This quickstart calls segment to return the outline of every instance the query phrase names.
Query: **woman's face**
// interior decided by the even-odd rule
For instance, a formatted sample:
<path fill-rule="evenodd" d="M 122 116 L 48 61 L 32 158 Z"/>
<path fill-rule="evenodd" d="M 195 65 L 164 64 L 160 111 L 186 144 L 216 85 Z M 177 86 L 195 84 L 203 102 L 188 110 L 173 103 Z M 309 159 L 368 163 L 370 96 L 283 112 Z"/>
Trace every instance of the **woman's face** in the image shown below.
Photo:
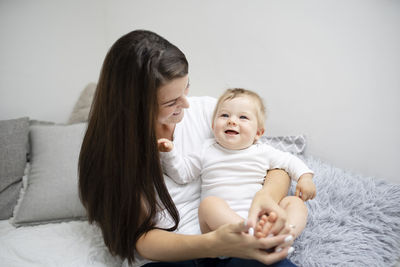
<path fill-rule="evenodd" d="M 176 78 L 162 86 L 158 90 L 158 102 L 159 106 L 158 121 L 161 124 L 174 124 L 179 123 L 182 119 L 184 115 L 184 109 L 188 108 L 189 104 L 186 97 L 188 93 L 189 89 L 189 82 L 188 75 L 181 78 Z"/>

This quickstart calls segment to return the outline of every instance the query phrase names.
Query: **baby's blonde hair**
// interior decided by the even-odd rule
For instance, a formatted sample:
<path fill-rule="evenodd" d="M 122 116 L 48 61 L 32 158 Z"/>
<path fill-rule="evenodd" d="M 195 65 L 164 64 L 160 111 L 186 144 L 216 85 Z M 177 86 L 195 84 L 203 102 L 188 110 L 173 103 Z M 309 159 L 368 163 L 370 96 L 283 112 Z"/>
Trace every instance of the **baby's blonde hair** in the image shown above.
<path fill-rule="evenodd" d="M 258 129 L 265 129 L 266 110 L 261 97 L 256 93 L 252 91 L 246 89 L 240 88 L 233 88 L 231 89 L 227 89 L 219 98 L 213 114 L 213 121 L 214 121 L 218 110 L 223 102 L 242 96 L 248 96 L 254 99 L 257 104 L 258 104 L 257 114 Z"/>

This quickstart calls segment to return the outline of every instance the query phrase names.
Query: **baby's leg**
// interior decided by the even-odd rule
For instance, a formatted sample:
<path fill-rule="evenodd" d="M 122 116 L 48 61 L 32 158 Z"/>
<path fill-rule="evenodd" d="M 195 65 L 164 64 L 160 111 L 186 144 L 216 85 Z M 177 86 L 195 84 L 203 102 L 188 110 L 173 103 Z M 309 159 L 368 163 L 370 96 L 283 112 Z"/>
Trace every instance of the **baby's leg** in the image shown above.
<path fill-rule="evenodd" d="M 296 239 L 301 233 L 305 227 L 307 222 L 308 210 L 303 200 L 302 201 L 299 197 L 293 196 L 288 196 L 284 198 L 283 198 L 279 204 L 287 213 L 287 223 L 294 226 L 291 231 L 291 233 Z"/>
<path fill-rule="evenodd" d="M 198 211 L 199 215 L 199 220 L 200 226 L 202 233 L 206 233 L 212 231 L 216 229 L 220 226 L 229 223 L 238 223 L 245 219 L 240 216 L 233 210 L 229 206 L 223 199 L 214 196 L 210 196 L 203 199 L 200 204 Z"/>

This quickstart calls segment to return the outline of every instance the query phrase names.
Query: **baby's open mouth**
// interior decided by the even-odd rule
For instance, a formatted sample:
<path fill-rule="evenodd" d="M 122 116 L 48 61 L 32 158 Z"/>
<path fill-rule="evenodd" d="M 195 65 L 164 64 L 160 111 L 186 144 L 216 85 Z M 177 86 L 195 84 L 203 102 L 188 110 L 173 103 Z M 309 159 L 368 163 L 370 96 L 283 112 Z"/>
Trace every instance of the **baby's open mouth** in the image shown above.
<path fill-rule="evenodd" d="M 235 135 L 240 134 L 236 131 L 232 130 L 227 130 L 226 129 L 225 134 L 231 135 Z"/>

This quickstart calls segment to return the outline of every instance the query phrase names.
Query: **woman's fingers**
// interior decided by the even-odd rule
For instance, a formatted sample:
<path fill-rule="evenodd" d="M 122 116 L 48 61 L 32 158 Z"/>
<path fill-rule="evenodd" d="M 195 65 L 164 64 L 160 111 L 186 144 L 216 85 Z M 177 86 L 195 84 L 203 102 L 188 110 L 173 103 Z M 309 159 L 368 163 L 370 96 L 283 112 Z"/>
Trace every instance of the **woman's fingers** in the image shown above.
<path fill-rule="evenodd" d="M 287 223 L 286 222 L 284 226 L 279 233 L 279 235 L 285 235 L 292 234 L 292 230 L 293 230 L 291 226 L 292 225 L 290 225 Z"/>
<path fill-rule="evenodd" d="M 290 249 L 292 253 L 293 252 L 293 248 L 291 246 L 290 248 L 286 248 L 283 250 L 279 252 L 270 253 L 260 250 L 258 251 L 254 257 L 254 259 L 255 259 L 260 262 L 267 265 L 270 265 L 286 258 L 288 254 L 288 252 Z"/>
<path fill-rule="evenodd" d="M 217 253 L 221 256 L 229 256 L 243 258 L 254 259 L 266 264 L 271 264 L 283 259 L 287 256 L 289 247 L 283 247 L 279 252 L 269 252 L 275 248 L 286 244 L 290 245 L 293 238 L 289 235 L 281 235 L 270 237 L 257 238 L 254 236 L 246 233 L 249 229 L 249 225 L 244 221 L 236 224 L 222 225 L 215 233 L 217 234 L 216 239 L 218 242 L 217 246 L 219 249 Z"/>
<path fill-rule="evenodd" d="M 269 216 L 273 215 L 273 216 L 277 218 L 275 219 L 269 232 L 275 235 L 279 234 L 284 227 L 286 223 L 286 216 L 287 218 L 286 212 L 282 208 L 277 205 L 273 209 L 271 208 L 269 212 L 261 206 L 259 207 L 256 205 L 252 205 L 249 211 L 248 222 L 248 223 L 250 227 L 254 227 L 256 226 L 260 216 L 264 215 L 265 214 Z"/>
<path fill-rule="evenodd" d="M 289 241 L 287 239 L 292 236 L 287 234 L 285 235 L 280 235 L 272 237 L 255 238 L 253 235 L 247 234 L 243 234 L 249 232 L 249 227 L 245 220 L 241 222 L 236 224 L 232 224 L 221 226 L 219 230 L 226 230 L 225 233 L 228 232 L 226 237 L 230 234 L 234 233 L 235 235 L 231 237 L 230 242 L 237 238 L 242 240 L 242 242 L 247 243 L 250 248 L 265 249 L 264 250 L 268 249 L 273 248 L 284 243 Z M 225 241 L 230 241 L 228 239 Z M 225 236 L 225 234 L 222 235 Z"/>
<path fill-rule="evenodd" d="M 278 235 L 280 236 L 269 237 L 258 239 L 259 241 L 260 249 L 268 249 L 273 248 L 282 244 L 286 242 L 286 241 L 288 242 L 292 240 L 293 238 L 289 235 Z"/>
<path fill-rule="evenodd" d="M 267 238 L 259 239 L 261 246 L 264 249 L 261 249 L 255 252 L 257 254 L 253 257 L 259 261 L 263 263 L 268 265 L 278 261 L 284 259 L 288 254 L 289 249 L 292 250 L 290 246 L 293 242 L 293 237 L 289 235 L 283 236 L 281 235 L 279 236 Z M 273 252 L 267 252 L 266 249 L 274 248 L 275 247 L 280 247 L 282 248 L 277 251 Z M 282 245 L 286 244 L 286 246 Z"/>
<path fill-rule="evenodd" d="M 223 226 L 220 227 L 222 230 L 225 226 L 226 228 L 228 233 L 235 233 L 236 235 L 239 234 L 238 236 L 242 235 L 244 233 L 248 233 L 250 228 L 247 222 L 247 220 L 245 220 L 235 224 L 230 224 Z M 251 235 L 252 235 L 255 233 L 253 232 Z M 240 238 L 242 238 L 241 236 Z"/>
<path fill-rule="evenodd" d="M 280 216 L 278 214 L 278 216 L 275 222 L 272 226 L 270 232 L 271 233 L 274 235 L 279 235 L 277 234 L 281 233 L 285 226 L 286 222 L 286 217 Z"/>
<path fill-rule="evenodd" d="M 258 218 L 260 214 L 260 208 L 255 205 L 251 205 L 249 212 L 247 221 L 247 225 L 252 228 L 255 228 L 256 224 L 257 224 Z"/>
<path fill-rule="evenodd" d="M 292 235 L 289 235 L 286 239 L 285 237 L 285 241 L 286 242 L 282 243 L 275 248 L 275 252 L 279 252 L 286 248 L 291 247 L 293 245 L 294 241 L 294 239 Z"/>
<path fill-rule="evenodd" d="M 247 232 L 250 227 L 249 226 L 246 220 L 245 220 L 241 222 L 236 224 L 230 224 L 230 230 L 233 232 L 238 233 L 243 232 Z"/>

